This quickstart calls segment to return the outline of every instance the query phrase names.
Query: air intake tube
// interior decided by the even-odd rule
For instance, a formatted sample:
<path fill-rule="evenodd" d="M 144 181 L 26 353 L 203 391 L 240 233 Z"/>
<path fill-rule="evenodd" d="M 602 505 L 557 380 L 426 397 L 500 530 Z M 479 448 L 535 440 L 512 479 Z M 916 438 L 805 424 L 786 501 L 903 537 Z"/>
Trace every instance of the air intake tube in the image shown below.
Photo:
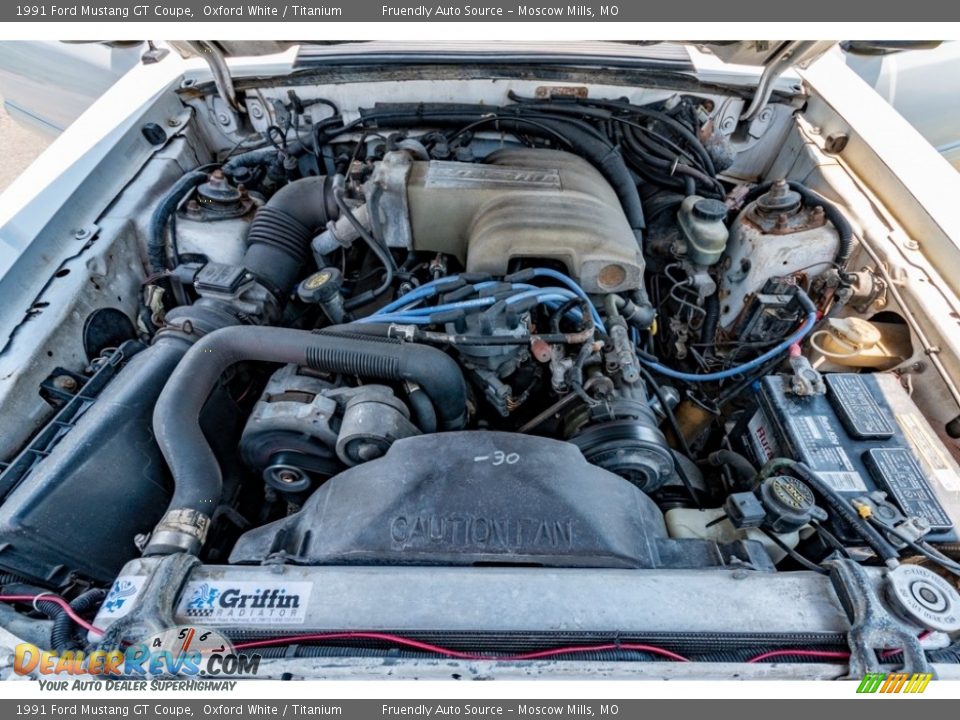
<path fill-rule="evenodd" d="M 290 183 L 277 191 L 256 214 L 248 232 L 247 241 L 248 246 L 243 263 L 273 295 L 282 302 L 290 292 L 307 257 L 313 236 L 339 217 L 339 211 L 332 189 L 332 177 L 306 177 Z"/>
<path fill-rule="evenodd" d="M 222 481 L 220 466 L 200 427 L 200 411 L 223 372 L 233 365 L 243 361 L 291 363 L 316 369 L 385 380 L 413 382 L 423 389 L 435 408 L 439 428 L 444 431 L 462 428 L 466 421 L 467 390 L 461 370 L 453 359 L 440 350 L 425 345 L 312 333 L 278 327 L 225 327 L 205 336 L 187 352 L 161 393 L 154 411 L 153 422 L 154 434 L 173 475 L 175 490 L 169 509 L 154 531 L 143 554 L 160 555 L 182 552 L 197 554 L 205 542 L 210 518 L 221 499 Z"/>

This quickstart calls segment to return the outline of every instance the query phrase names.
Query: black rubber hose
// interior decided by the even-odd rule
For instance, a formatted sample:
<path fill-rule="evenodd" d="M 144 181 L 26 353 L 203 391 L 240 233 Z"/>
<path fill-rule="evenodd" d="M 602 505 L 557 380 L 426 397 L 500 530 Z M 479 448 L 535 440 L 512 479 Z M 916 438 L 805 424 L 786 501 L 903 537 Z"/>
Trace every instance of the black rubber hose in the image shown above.
<path fill-rule="evenodd" d="M 315 333 L 285 328 L 244 326 L 220 329 L 203 337 L 186 353 L 162 391 L 154 408 L 153 425 L 155 437 L 173 476 L 174 492 L 168 511 L 146 552 L 150 554 L 164 554 L 185 549 L 198 550 L 204 539 L 209 518 L 222 499 L 222 474 L 218 461 L 202 432 L 199 422 L 200 412 L 220 377 L 231 366 L 244 361 L 297 364 L 319 370 L 386 380 L 415 382 L 429 396 L 437 414 L 439 428 L 443 430 L 459 429 L 465 425 L 467 414 L 467 390 L 463 375 L 457 363 L 442 351 L 425 345 Z M 184 516 L 196 524 L 193 540 L 186 542 L 192 533 L 183 531 Z M 170 538 L 186 543 L 175 548 Z"/>
<path fill-rule="evenodd" d="M 316 333 L 390 343 L 396 343 L 396 339 L 388 337 L 391 324 L 381 324 L 365 323 L 363 324 L 346 324 L 329 326 L 312 332 Z M 416 426 L 426 435 L 437 431 L 437 414 L 429 397 L 418 385 L 411 385 L 412 389 L 407 389 L 407 398 Z"/>
<path fill-rule="evenodd" d="M 395 277 L 396 263 L 388 249 L 381 245 L 378 241 L 359 221 L 354 215 L 345 200 L 342 189 L 333 190 L 334 200 L 339 210 L 348 220 L 371 252 L 384 267 L 384 278 L 378 287 L 353 296 L 343 305 L 347 311 L 353 310 L 376 299 L 391 288 Z M 371 221 L 376 216 L 376 212 L 371 205 L 370 210 Z"/>
<path fill-rule="evenodd" d="M 589 99 L 588 100 L 578 99 L 564 103 L 542 101 L 535 99 L 525 99 L 511 93 L 511 99 L 517 101 L 519 106 L 546 112 L 569 113 L 579 114 L 596 119 L 606 117 L 615 122 L 627 119 L 614 114 L 613 111 L 625 114 L 637 115 L 651 119 L 669 127 L 678 135 L 685 140 L 703 164 L 705 170 L 712 176 L 717 175 L 711 157 L 699 138 L 692 130 L 675 118 L 663 112 L 647 107 L 633 105 L 627 102 Z"/>
<path fill-rule="evenodd" d="M 394 326 L 390 323 L 347 323 L 345 324 L 327 326 L 313 331 L 315 334 L 334 335 L 344 337 L 350 337 L 373 340 L 378 339 L 385 342 L 395 342 L 389 335 L 390 328 Z"/>
<path fill-rule="evenodd" d="M 675 119 L 658 111 L 640 107 L 631 107 L 629 112 L 658 121 L 668 126 L 685 140 L 703 164 L 705 170 L 711 177 L 716 176 L 716 171 L 711 157 L 696 134 L 684 125 Z"/>
<path fill-rule="evenodd" d="M 706 297 L 704 305 L 705 315 L 701 327 L 700 339 L 701 343 L 708 347 L 713 347 L 715 344 L 720 312 L 720 307 L 719 296 L 718 291 Z"/>
<path fill-rule="evenodd" d="M 175 308 L 166 314 L 167 325 L 156 337 L 152 346 L 134 356 L 105 390 L 91 411 L 81 418 L 71 437 L 89 436 L 89 442 L 126 442 L 121 432 L 104 439 L 102 425 L 94 415 L 107 413 L 125 420 L 120 426 L 139 426 L 150 421 L 158 398 L 177 365 L 197 336 L 207 335 L 220 328 L 241 322 L 238 311 L 228 302 L 207 298 L 202 298 L 192 305 Z M 277 294 L 278 303 L 282 306 L 299 274 L 315 228 L 324 226 L 331 213 L 336 211 L 326 178 L 307 178 L 290 184 L 278 191 L 258 213 L 251 225 L 244 265 L 260 278 L 262 283 Z M 141 518 L 138 522 L 152 523 L 152 518 Z M 193 391 L 180 389 L 186 397 Z M 200 399 L 202 404 L 209 392 Z M 214 507 L 206 507 L 211 514 Z"/>
<path fill-rule="evenodd" d="M 758 472 L 755 466 L 742 454 L 726 449 L 711 452 L 707 457 L 708 464 L 714 467 L 720 467 L 727 466 L 730 470 L 738 489 L 749 489 Z"/>
<path fill-rule="evenodd" d="M 45 615 L 55 623 L 62 616 L 66 615 L 65 609 L 58 603 L 48 600 L 42 599 L 45 597 L 61 597 L 52 593 L 48 596 L 38 597 L 34 602 L 34 607 Z"/>
<path fill-rule="evenodd" d="M 625 146 L 629 152 L 636 156 L 637 160 L 650 166 L 667 172 L 665 179 L 670 181 L 662 184 L 673 186 L 678 178 L 683 180 L 685 193 L 689 195 L 696 194 L 695 183 L 700 183 L 705 186 L 703 192 L 711 197 L 722 194 L 723 189 L 716 179 L 696 168 L 680 162 L 676 155 L 670 159 L 656 156 L 646 150 L 638 140 L 638 134 L 634 132 L 634 128 L 628 127 L 620 135 Z M 691 190 L 690 182 L 695 184 Z"/>
<path fill-rule="evenodd" d="M 278 299 L 284 299 L 290 292 L 308 255 L 311 239 L 331 221 L 339 217 L 339 209 L 333 196 L 332 179 L 324 176 L 299 179 L 288 184 L 275 193 L 265 205 L 258 210 L 251 224 L 247 237 L 248 246 L 243 263 Z"/>
<path fill-rule="evenodd" d="M 431 401 L 425 392 L 421 388 L 417 387 L 408 392 L 407 398 L 414 418 L 415 423 L 422 433 L 427 434 L 436 432 L 437 428 L 437 419 L 436 412 Z"/>
<path fill-rule="evenodd" d="M 229 175 L 233 175 L 242 168 L 254 168 L 278 164 L 282 165 L 279 148 L 272 146 L 256 149 L 234 155 L 225 161 L 222 166 L 223 172 Z M 287 144 L 284 150 L 289 156 L 300 156 L 310 151 L 302 142 L 296 140 Z"/>
<path fill-rule="evenodd" d="M 77 649 L 78 645 L 75 636 L 76 627 L 72 618 L 61 608 L 61 612 L 54 618 L 54 623 L 51 632 L 51 647 L 58 652 Z M 69 603 L 71 608 L 76 614 L 82 616 L 97 609 L 107 595 L 107 590 L 94 588 L 83 593 Z"/>
<path fill-rule="evenodd" d="M 277 159 L 278 151 L 274 146 L 267 147 L 251 150 L 237 154 L 224 161 L 222 168 L 224 173 L 232 176 L 239 170 L 243 168 L 256 168 L 271 164 Z"/>
<path fill-rule="evenodd" d="M 765 464 L 756 477 L 759 482 L 773 475 L 779 470 L 785 470 L 811 487 L 831 508 L 857 531 L 869 547 L 885 562 L 896 561 L 900 554 L 884 536 L 860 516 L 851 503 L 831 486 L 819 477 L 817 473 L 803 463 L 786 458 L 774 458 Z"/>
<path fill-rule="evenodd" d="M 796 181 L 788 181 L 789 188 L 798 193 L 806 206 L 822 206 L 825 215 L 837 231 L 839 238 L 838 248 L 834 259 L 836 264 L 842 269 L 846 264 L 851 254 L 853 233 L 850 223 L 836 205 L 808 187 Z M 766 182 L 752 188 L 745 198 L 745 204 L 757 199 L 761 195 L 767 192 L 773 186 L 773 182 Z"/>
<path fill-rule="evenodd" d="M 167 254 L 166 227 L 170 217 L 176 209 L 177 205 L 197 186 L 207 181 L 209 176 L 206 171 L 195 170 L 182 176 L 162 198 L 152 214 L 149 227 L 148 248 L 148 259 L 152 273 L 159 273 L 169 268 Z"/>

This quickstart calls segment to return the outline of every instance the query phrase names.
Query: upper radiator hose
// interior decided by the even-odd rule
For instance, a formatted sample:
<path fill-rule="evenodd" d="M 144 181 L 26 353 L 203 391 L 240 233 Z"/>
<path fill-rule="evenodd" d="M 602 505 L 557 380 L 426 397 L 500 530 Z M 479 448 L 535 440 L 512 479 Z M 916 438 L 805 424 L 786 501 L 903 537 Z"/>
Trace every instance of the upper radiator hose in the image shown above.
<path fill-rule="evenodd" d="M 155 555 L 182 552 L 198 553 L 206 538 L 210 518 L 221 499 L 222 479 L 220 466 L 200 427 L 200 412 L 219 378 L 232 365 L 244 361 L 291 363 L 320 370 L 393 381 L 408 380 L 421 387 L 435 406 L 440 430 L 462 429 L 466 421 L 467 398 L 465 381 L 457 363 L 442 351 L 425 345 L 322 334 L 283 328 L 246 326 L 220 329 L 205 336 L 188 351 L 169 379 L 156 404 L 153 419 L 154 434 L 173 475 L 175 489 L 168 511 L 153 532 L 144 554 Z"/>

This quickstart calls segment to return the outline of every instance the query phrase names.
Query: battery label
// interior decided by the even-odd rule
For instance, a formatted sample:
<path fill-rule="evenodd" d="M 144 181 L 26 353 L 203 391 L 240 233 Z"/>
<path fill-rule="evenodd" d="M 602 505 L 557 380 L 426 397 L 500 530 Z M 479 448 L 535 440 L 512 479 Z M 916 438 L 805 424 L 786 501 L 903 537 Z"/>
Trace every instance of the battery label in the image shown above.
<path fill-rule="evenodd" d="M 863 477 L 842 445 L 840 439 L 831 424 L 829 416 L 824 415 L 805 415 L 786 418 L 791 439 L 801 460 L 805 463 L 836 490 L 848 492 L 865 492 L 867 487 Z"/>
<path fill-rule="evenodd" d="M 936 478 L 945 489 L 952 492 L 960 492 L 960 478 L 948 461 L 944 453 L 919 416 L 914 413 L 900 413 L 895 416 L 911 447 L 917 455 L 928 474 Z"/>
<path fill-rule="evenodd" d="M 826 374 L 825 381 L 830 393 L 828 397 L 841 422 L 852 437 L 859 439 L 887 439 L 893 437 L 895 429 L 887 415 L 870 393 L 861 377 L 853 374 Z"/>
<path fill-rule="evenodd" d="M 886 487 L 906 515 L 922 517 L 934 529 L 949 529 L 952 525 L 924 478 L 922 471 L 910 451 L 904 448 L 873 448 L 864 453 L 864 462 L 876 481 Z"/>
<path fill-rule="evenodd" d="M 750 443 L 756 460 L 761 464 L 781 454 L 779 446 L 772 427 L 766 421 L 764 414 L 758 410 L 749 421 L 747 425 Z"/>

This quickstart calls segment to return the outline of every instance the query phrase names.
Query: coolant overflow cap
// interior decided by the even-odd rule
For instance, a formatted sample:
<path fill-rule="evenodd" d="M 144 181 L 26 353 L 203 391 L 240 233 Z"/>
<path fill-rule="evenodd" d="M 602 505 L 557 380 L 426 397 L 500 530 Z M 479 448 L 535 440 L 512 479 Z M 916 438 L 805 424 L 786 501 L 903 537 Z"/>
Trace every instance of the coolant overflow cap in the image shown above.
<path fill-rule="evenodd" d="M 960 596 L 950 583 L 932 571 L 919 565 L 900 565 L 886 575 L 886 588 L 888 597 L 903 618 L 930 630 L 952 633 L 960 630 Z"/>

